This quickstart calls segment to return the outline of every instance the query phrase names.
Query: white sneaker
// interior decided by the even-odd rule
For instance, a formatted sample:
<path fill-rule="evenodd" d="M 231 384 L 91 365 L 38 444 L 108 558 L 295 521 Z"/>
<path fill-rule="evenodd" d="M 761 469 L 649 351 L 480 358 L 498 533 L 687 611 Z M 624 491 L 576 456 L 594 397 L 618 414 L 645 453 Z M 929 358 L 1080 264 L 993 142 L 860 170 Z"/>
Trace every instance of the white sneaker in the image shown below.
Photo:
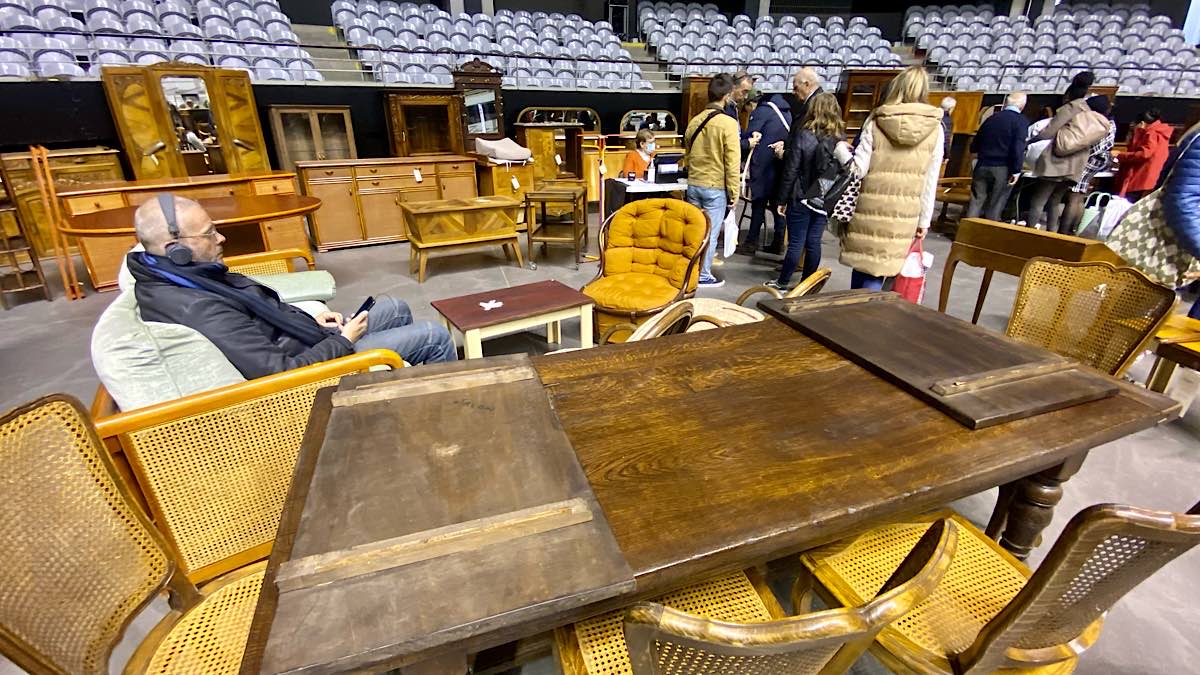
<path fill-rule="evenodd" d="M 725 281 L 713 276 L 701 276 L 698 282 L 698 286 L 701 288 L 719 288 L 725 286 Z"/>

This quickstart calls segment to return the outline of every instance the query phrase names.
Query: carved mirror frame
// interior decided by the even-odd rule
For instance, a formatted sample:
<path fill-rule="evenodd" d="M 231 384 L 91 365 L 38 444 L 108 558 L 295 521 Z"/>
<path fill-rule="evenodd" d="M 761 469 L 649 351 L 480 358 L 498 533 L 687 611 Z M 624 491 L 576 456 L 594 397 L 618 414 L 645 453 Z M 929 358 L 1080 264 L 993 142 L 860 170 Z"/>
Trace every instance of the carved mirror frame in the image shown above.
<path fill-rule="evenodd" d="M 503 106 L 502 85 L 502 73 L 478 58 L 461 64 L 453 73 L 454 86 L 464 101 L 462 107 L 462 135 L 467 148 L 473 150 L 473 140 L 477 137 L 495 141 L 506 136 Z M 468 126 L 468 111 L 465 103 L 467 91 L 472 89 L 494 89 L 497 126 L 496 132 L 482 133 L 470 133 Z"/>

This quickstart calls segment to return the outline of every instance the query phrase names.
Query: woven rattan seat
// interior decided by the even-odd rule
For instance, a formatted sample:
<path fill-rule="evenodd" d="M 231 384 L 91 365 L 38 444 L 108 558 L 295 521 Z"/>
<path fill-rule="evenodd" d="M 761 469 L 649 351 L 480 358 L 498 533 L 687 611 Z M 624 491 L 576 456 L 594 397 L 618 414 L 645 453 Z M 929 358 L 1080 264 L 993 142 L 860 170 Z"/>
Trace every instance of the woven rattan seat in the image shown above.
<path fill-rule="evenodd" d="M 702 582 L 671 593 L 652 603 L 640 603 L 624 611 L 614 611 L 555 631 L 556 649 L 564 675 L 791 675 L 803 673 L 836 673 L 845 671 L 863 651 L 871 636 L 932 592 L 954 555 L 956 529 L 953 524 L 942 522 L 925 526 L 912 543 L 874 599 L 852 609 L 836 609 L 787 618 L 762 579 L 753 571 L 741 572 Z M 797 580 L 794 603 L 803 611 L 808 607 L 808 575 Z"/>
<path fill-rule="evenodd" d="M 1077 514 L 1035 574 L 961 516 L 945 512 L 877 528 L 862 535 L 801 554 L 801 560 L 814 576 L 821 594 L 830 604 L 858 605 L 888 579 L 896 563 L 919 538 L 930 520 L 948 517 L 959 526 L 958 551 L 939 587 L 926 599 L 878 634 L 870 651 L 894 672 L 951 673 L 1019 672 L 1044 674 L 1072 672 L 1078 656 L 1097 639 L 1105 611 L 1132 587 L 1200 541 L 1200 503 L 1187 516 L 1109 505 L 1094 506 Z"/>

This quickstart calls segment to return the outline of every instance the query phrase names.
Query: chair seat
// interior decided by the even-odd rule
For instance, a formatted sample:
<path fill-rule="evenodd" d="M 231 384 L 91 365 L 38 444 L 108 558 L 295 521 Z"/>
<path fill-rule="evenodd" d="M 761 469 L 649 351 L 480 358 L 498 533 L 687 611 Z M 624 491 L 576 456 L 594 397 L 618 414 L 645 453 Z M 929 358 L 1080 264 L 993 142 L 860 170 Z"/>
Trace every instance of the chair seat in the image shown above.
<path fill-rule="evenodd" d="M 1155 339 L 1181 342 L 1186 349 L 1200 350 L 1200 320 L 1190 318 L 1183 314 L 1174 314 L 1169 317 L 1159 329 L 1155 335 Z M 1189 340 L 1194 336 L 1197 343 L 1182 342 L 1184 340 Z"/>
<path fill-rule="evenodd" d="M 583 288 L 582 292 L 594 299 L 599 308 L 624 312 L 641 312 L 665 306 L 673 301 L 679 293 L 679 289 L 670 284 L 666 278 L 655 274 L 636 272 L 626 272 L 596 279 Z"/>
<path fill-rule="evenodd" d="M 774 619 L 759 593 L 743 571 L 683 588 L 653 601 L 665 606 L 707 618 L 733 622 L 750 623 L 768 622 Z M 620 609 L 577 623 L 573 627 L 588 675 L 633 675 L 624 633 L 624 609 Z"/>
<path fill-rule="evenodd" d="M 174 624 L 156 647 L 146 672 L 151 673 L 204 673 L 208 674 L 237 673 L 240 669 L 242 658 L 266 569 L 266 561 L 262 561 L 217 580 L 202 589 L 204 599 L 188 611 Z"/>
<path fill-rule="evenodd" d="M 930 522 L 941 517 L 951 517 L 959 527 L 958 548 L 949 569 L 933 594 L 900 619 L 881 631 L 871 651 L 893 669 L 952 672 L 949 657 L 965 650 L 973 643 L 981 628 L 1004 608 L 1024 586 L 1031 574 L 1029 569 L 963 517 L 948 511 L 878 528 L 857 537 L 806 552 L 800 557 L 822 588 L 843 606 L 857 606 L 873 597 L 924 533 Z M 1037 668 L 1003 671 L 1041 674 L 1068 673 L 1074 669 L 1075 658 Z"/>

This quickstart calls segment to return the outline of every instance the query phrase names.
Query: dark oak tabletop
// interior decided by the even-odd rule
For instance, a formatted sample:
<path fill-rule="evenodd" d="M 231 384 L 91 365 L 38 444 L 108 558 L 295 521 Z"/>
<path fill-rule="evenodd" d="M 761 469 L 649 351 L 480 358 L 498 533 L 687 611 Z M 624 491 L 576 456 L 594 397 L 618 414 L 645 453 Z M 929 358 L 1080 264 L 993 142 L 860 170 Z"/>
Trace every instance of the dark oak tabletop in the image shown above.
<path fill-rule="evenodd" d="M 309 213 L 319 208 L 321 202 L 319 198 L 291 194 L 283 195 L 249 195 L 195 199 L 205 209 L 217 227 L 265 221 Z M 68 234 L 120 235 L 133 234 L 133 218 L 138 206 L 128 206 L 65 217 L 69 227 L 63 229 Z"/>
<path fill-rule="evenodd" d="M 462 331 L 485 327 L 556 311 L 593 304 L 592 298 L 557 281 L 549 280 L 434 301 L 430 304 L 457 328 Z M 502 302 L 502 306 L 485 310 L 481 304 L 491 301 Z"/>

